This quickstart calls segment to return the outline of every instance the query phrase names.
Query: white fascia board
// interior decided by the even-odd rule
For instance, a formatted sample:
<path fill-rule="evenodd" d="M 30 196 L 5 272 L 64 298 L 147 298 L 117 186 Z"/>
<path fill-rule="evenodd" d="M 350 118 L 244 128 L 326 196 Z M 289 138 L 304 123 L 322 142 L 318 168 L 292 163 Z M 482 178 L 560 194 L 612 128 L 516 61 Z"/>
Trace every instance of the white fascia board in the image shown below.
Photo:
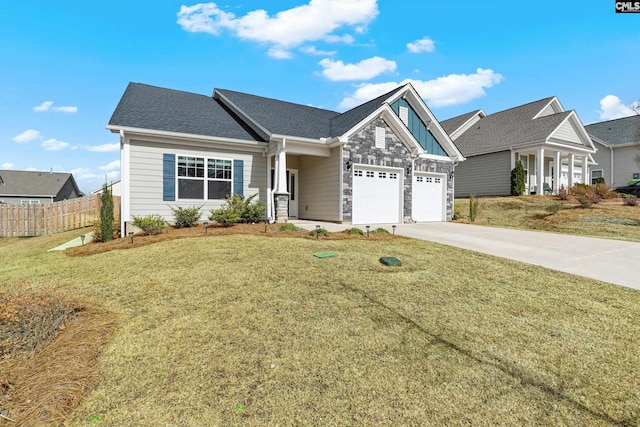
<path fill-rule="evenodd" d="M 542 108 L 541 108 L 539 112 L 534 116 L 532 120 L 534 120 L 540 117 L 540 115 L 549 105 L 554 104 L 554 106 L 556 106 L 559 111 L 557 112 L 563 112 L 565 111 L 563 107 L 556 96 L 555 96 Z"/>
<path fill-rule="evenodd" d="M 273 134 L 269 140 L 277 140 L 279 141 L 286 140 L 287 143 L 294 142 L 298 142 L 312 144 L 325 146 L 327 143 L 326 138 L 320 139 L 309 138 L 289 135 Z"/>
<path fill-rule="evenodd" d="M 458 131 L 466 127 L 473 120 L 477 118 L 476 122 L 481 119 L 481 118 L 486 117 L 486 113 L 481 109 L 471 116 L 460 126 L 452 132 L 450 136 L 452 140 L 453 141 L 463 134 L 457 135 Z"/>
<path fill-rule="evenodd" d="M 320 146 L 298 141 L 292 141 L 287 138 L 284 150 L 287 154 L 300 155 L 306 155 L 322 157 L 330 157 L 331 153 L 331 149 L 328 145 L 324 144 Z M 264 154 L 268 156 L 275 155 L 279 152 L 279 146 L 278 141 L 272 141 Z"/>
<path fill-rule="evenodd" d="M 450 157 L 437 155 L 427 153 L 423 153 L 418 155 L 419 158 L 425 159 L 429 159 L 443 161 L 452 163 L 456 161 L 461 161 L 458 159 L 454 159 Z M 463 160 L 465 160 L 464 157 Z"/>
<path fill-rule="evenodd" d="M 386 101 L 390 104 L 401 97 L 405 97 L 409 102 L 430 131 L 436 134 L 436 139 L 450 157 L 460 161 L 466 160 L 451 138 L 444 130 L 427 105 L 410 83 L 408 83 L 403 91 L 400 91 Z"/>
<path fill-rule="evenodd" d="M 239 150 L 250 151 L 261 151 L 265 150 L 267 146 L 267 142 L 245 140 L 230 138 L 208 136 L 156 130 L 138 128 L 114 126 L 109 125 L 105 128 L 115 133 L 123 131 L 129 139 L 137 139 L 137 137 L 144 140 L 155 140 L 159 142 L 166 142 L 187 144 L 197 146 L 210 147 L 212 143 L 217 145 L 231 147 Z"/>
<path fill-rule="evenodd" d="M 562 125 L 569 121 L 576 132 L 582 141 L 585 146 L 590 148 L 595 151 L 596 149 L 591 140 L 591 138 L 584 127 L 576 114 L 575 110 L 572 110 L 568 116 L 552 131 L 548 138 L 548 139 L 553 138 L 553 136 L 558 130 Z"/>
<path fill-rule="evenodd" d="M 602 140 L 590 134 L 588 134 L 591 140 L 596 143 L 603 146 L 604 147 L 608 148 L 612 148 L 612 146 L 611 146 Z M 595 148 L 595 145 L 594 146 Z M 597 151 L 597 148 L 596 149 Z"/>
<path fill-rule="evenodd" d="M 254 119 L 243 110 L 233 103 L 226 97 L 217 91 L 214 90 L 213 97 L 221 100 L 225 105 L 231 109 L 237 114 L 244 118 L 248 123 L 250 127 L 251 127 L 265 139 L 269 140 L 271 136 L 271 132 Z"/>
<path fill-rule="evenodd" d="M 618 148 L 628 147 L 635 146 L 640 146 L 640 141 L 638 142 L 632 142 L 614 145 L 608 146 L 613 149 Z"/>

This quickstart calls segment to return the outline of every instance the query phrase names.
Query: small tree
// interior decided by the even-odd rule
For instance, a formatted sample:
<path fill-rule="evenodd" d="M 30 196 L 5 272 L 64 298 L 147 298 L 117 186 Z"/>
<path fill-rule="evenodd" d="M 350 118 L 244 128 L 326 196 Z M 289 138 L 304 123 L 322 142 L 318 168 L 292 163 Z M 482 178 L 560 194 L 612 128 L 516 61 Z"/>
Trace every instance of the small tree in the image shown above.
<path fill-rule="evenodd" d="M 111 190 L 106 183 L 103 186 L 101 198 L 100 220 L 101 236 L 102 241 L 106 242 L 112 240 L 113 236 L 114 208 Z"/>
<path fill-rule="evenodd" d="M 469 200 L 469 218 L 470 222 L 474 222 L 476 218 L 477 214 L 478 204 L 478 200 L 475 194 L 471 194 Z"/>
<path fill-rule="evenodd" d="M 515 167 L 511 172 L 511 196 L 519 196 L 525 194 L 525 177 L 524 168 L 521 162 L 517 160 Z"/>

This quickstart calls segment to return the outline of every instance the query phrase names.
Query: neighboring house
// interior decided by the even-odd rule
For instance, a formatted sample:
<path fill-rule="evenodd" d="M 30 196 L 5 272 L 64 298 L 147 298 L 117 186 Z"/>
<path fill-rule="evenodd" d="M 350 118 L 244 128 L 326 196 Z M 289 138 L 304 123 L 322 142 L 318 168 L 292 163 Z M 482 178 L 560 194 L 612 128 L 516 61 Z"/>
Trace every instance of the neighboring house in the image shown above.
<path fill-rule="evenodd" d="M 47 204 L 59 201 L 81 197 L 85 195 L 79 190 L 72 173 L 28 171 L 4 170 L 0 170 L 0 203 L 17 204 Z"/>
<path fill-rule="evenodd" d="M 626 186 L 635 176 L 640 180 L 640 114 L 628 117 L 587 125 L 585 128 L 598 148 L 598 152 L 593 156 L 598 165 L 590 168 L 590 176 L 592 184 L 599 177 L 605 178 L 605 183 L 613 187 Z"/>
<path fill-rule="evenodd" d="M 442 125 L 467 160 L 455 169 L 455 197 L 467 197 L 471 194 L 486 196 L 502 196 L 510 194 L 510 175 L 518 160 L 522 162 L 525 170 L 526 194 L 556 193 L 561 185 L 567 188 L 584 181 L 589 163 L 593 163 L 591 156 L 596 150 L 575 111 L 565 111 L 556 97 L 551 97 L 488 115 L 482 109 L 443 121 Z"/>
<path fill-rule="evenodd" d="M 106 128 L 120 135 L 121 149 L 122 209 L 123 231 L 133 215 L 160 214 L 168 220 L 173 220 L 171 207 L 203 206 L 203 216 L 222 205 L 226 196 L 232 192 L 246 196 L 257 194 L 266 207 L 268 220 L 282 222 L 294 218 L 358 224 L 397 223 L 405 221 L 444 221 L 451 218 L 453 207 L 453 168 L 463 157 L 413 87 L 408 84 L 341 114 L 336 112 L 228 90 L 215 89 L 212 97 L 130 82 Z"/>
<path fill-rule="evenodd" d="M 108 184 L 107 185 L 111 191 L 112 196 L 121 196 L 122 192 L 121 187 L 121 179 L 117 179 Z M 103 189 L 102 185 L 101 187 L 91 192 L 91 194 L 102 194 Z"/>

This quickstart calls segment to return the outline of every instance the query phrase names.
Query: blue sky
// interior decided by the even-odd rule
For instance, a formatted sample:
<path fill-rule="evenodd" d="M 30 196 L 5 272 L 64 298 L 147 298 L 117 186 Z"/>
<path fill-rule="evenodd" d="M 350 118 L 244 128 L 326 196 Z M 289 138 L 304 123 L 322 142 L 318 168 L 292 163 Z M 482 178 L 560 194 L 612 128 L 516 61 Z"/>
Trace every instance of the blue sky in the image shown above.
<path fill-rule="evenodd" d="M 119 177 L 118 137 L 104 129 L 129 81 L 209 95 L 217 87 L 342 111 L 410 80 L 440 121 L 481 107 L 488 114 L 556 94 L 566 109 L 575 109 L 585 124 L 633 114 L 626 106 L 640 99 L 640 14 L 616 14 L 614 0 L 563 2 L 544 0 L 529 2 L 496 1 L 320 0 L 245 1 L 204 3 L 162 0 L 94 2 L 39 0 L 1 3 L 0 10 L 4 25 L 0 26 L 0 141 L 0 169 L 71 171 L 85 193 Z"/>

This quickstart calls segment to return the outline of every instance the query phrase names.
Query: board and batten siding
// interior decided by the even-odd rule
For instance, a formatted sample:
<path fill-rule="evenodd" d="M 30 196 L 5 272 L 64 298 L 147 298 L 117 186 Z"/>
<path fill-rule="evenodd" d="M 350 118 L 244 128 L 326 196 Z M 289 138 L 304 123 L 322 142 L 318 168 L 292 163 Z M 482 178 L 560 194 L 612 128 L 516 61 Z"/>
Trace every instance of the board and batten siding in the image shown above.
<path fill-rule="evenodd" d="M 480 196 L 501 196 L 510 194 L 510 177 L 511 151 L 503 151 L 501 152 L 468 157 L 455 167 L 455 198 L 468 197 L 471 193 Z"/>
<path fill-rule="evenodd" d="M 137 216 L 156 214 L 163 216 L 167 221 L 173 221 L 173 214 L 170 207 L 179 207 L 202 206 L 202 219 L 208 217 L 211 209 L 217 209 L 223 204 L 225 200 L 187 200 L 163 201 L 163 154 L 174 154 L 178 156 L 189 156 L 226 159 L 233 160 L 243 160 L 243 192 L 246 197 L 259 193 L 260 200 L 266 204 L 266 161 L 262 153 L 240 152 L 216 148 L 192 148 L 182 145 L 130 140 L 130 180 L 129 184 L 130 200 L 130 214 Z"/>
<path fill-rule="evenodd" d="M 613 183 L 609 184 L 614 187 L 618 187 L 628 185 L 634 174 L 640 172 L 640 164 L 638 164 L 637 157 L 640 153 L 640 145 L 634 145 L 632 146 L 613 148 L 614 165 Z"/>
<path fill-rule="evenodd" d="M 341 147 L 332 148 L 330 157 L 299 156 L 299 195 L 298 215 L 299 219 L 334 221 L 341 221 L 340 215 L 341 205 L 341 176 L 342 160 Z"/>

